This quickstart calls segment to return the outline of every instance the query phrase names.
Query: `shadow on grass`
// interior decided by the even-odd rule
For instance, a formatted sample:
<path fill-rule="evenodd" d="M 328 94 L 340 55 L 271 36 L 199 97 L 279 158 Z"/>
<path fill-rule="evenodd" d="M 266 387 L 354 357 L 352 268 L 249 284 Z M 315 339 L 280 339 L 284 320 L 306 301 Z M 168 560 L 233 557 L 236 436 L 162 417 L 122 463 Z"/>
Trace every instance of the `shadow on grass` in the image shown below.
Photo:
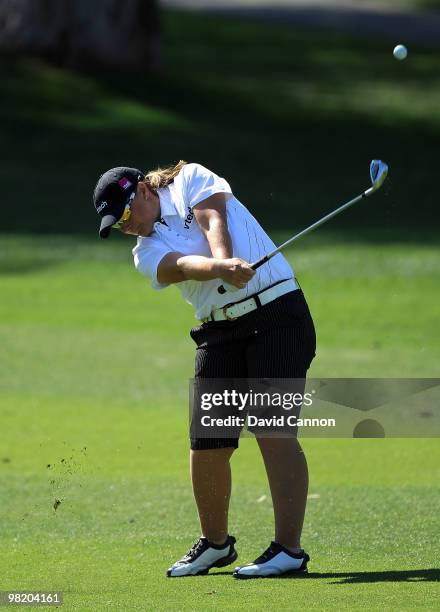
<path fill-rule="evenodd" d="M 395 239 L 403 229 L 435 227 L 438 216 L 436 176 L 440 113 L 432 102 L 438 82 L 438 56 L 428 50 L 399 70 L 386 45 L 342 35 L 314 34 L 283 27 L 169 11 L 165 15 L 166 64 L 160 74 L 132 74 L 104 71 L 78 73 L 52 68 L 40 63 L 4 58 L 0 63 L 2 92 L 0 107 L 4 120 L 3 148 L 9 153 L 0 170 L 4 202 L 17 202 L 17 187 L 25 179 L 29 188 L 18 206 L 11 206 L 0 231 L 95 234 L 98 220 L 91 204 L 91 193 L 98 175 L 111 166 L 126 164 L 146 169 L 182 158 L 202 163 L 228 179 L 237 197 L 247 205 L 268 231 L 305 226 L 368 187 L 368 162 L 374 157 L 382 157 L 391 165 L 390 180 L 386 188 L 366 205 L 353 208 L 335 222 L 338 228 L 390 227 Z"/>
<path fill-rule="evenodd" d="M 338 579 L 332 584 L 353 584 L 366 583 L 389 582 L 440 582 L 440 569 L 430 568 L 431 569 L 407 570 L 383 571 L 365 572 L 330 572 L 318 573 L 312 572 L 307 575 L 307 578 L 332 579 Z"/>
<path fill-rule="evenodd" d="M 0 260 L 0 276 L 24 275 L 42 271 L 59 265 L 59 261 L 55 260 L 37 261 L 30 260 L 16 261 L 4 261 Z"/>
<path fill-rule="evenodd" d="M 391 582 L 440 582 L 440 569 L 430 568 L 431 569 L 408 570 L 403 570 L 364 572 L 310 572 L 306 574 L 279 576 L 270 577 L 271 580 L 293 580 L 302 579 L 306 580 L 313 579 L 336 579 L 331 584 L 353 584 L 368 583 Z M 210 577 L 217 576 L 232 575 L 232 570 L 230 571 L 222 571 L 210 573 Z"/>

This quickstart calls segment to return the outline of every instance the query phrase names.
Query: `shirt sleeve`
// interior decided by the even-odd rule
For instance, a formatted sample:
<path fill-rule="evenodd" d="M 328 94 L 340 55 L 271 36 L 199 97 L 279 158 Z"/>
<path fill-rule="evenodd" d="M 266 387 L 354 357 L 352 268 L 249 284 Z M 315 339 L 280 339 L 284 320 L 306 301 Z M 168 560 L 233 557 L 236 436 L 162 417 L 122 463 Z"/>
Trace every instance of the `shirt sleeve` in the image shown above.
<path fill-rule="evenodd" d="M 232 194 L 231 188 L 228 182 L 206 168 L 199 164 L 187 164 L 184 168 L 185 176 L 187 204 L 192 208 L 204 200 L 217 193 L 225 193 Z"/>
<path fill-rule="evenodd" d="M 163 258 L 171 251 L 166 245 L 159 242 L 148 239 L 150 241 L 147 244 L 137 245 L 133 250 L 134 263 L 137 270 L 142 274 L 151 280 L 151 287 L 156 290 L 164 289 L 170 285 L 159 283 L 157 276 L 158 267 Z"/>

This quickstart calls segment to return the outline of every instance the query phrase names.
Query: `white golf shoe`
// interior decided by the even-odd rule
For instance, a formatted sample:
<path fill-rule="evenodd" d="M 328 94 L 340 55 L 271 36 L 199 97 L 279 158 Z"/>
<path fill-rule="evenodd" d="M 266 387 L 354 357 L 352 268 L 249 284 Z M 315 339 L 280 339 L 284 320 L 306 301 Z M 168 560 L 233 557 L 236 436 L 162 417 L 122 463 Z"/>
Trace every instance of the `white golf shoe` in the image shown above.
<path fill-rule="evenodd" d="M 234 570 L 233 577 L 241 579 L 251 578 L 274 577 L 284 575 L 303 575 L 307 573 L 307 563 L 309 560 L 309 555 L 303 550 L 299 553 L 293 553 L 276 542 L 271 542 L 269 548 L 258 558 L 253 563 L 249 563 Z"/>
<path fill-rule="evenodd" d="M 219 546 L 212 543 L 202 536 L 183 558 L 176 562 L 167 572 L 167 577 L 177 577 L 206 575 L 212 567 L 223 567 L 232 563 L 236 560 L 238 555 L 234 547 L 236 541 L 233 536 L 229 536 L 224 544 Z"/>

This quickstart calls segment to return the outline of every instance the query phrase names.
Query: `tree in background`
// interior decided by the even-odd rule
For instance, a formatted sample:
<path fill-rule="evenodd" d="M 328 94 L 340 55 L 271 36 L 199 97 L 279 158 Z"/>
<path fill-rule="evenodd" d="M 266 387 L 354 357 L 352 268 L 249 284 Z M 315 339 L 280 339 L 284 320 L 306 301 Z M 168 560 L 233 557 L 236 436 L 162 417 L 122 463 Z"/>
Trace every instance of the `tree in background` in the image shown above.
<path fill-rule="evenodd" d="M 11 49 L 43 57 L 58 64 L 76 67 L 95 65 L 131 68 L 142 68 L 157 69 L 161 62 L 161 34 L 159 10 L 156 0 L 0 0 L 0 48 Z"/>

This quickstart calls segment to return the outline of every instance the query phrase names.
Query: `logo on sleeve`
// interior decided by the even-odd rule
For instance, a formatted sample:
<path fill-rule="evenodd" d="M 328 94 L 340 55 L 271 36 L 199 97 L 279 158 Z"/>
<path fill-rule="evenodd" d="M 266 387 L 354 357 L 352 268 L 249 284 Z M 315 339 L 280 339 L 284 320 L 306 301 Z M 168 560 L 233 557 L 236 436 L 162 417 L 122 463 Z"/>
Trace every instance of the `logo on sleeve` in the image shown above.
<path fill-rule="evenodd" d="M 184 226 L 184 228 L 188 230 L 189 229 L 194 217 L 194 214 L 191 207 L 189 205 L 188 208 L 188 213 L 185 219 Z"/>
<path fill-rule="evenodd" d="M 104 208 L 108 205 L 106 201 L 105 201 L 101 203 L 97 209 L 97 212 L 100 213 L 101 213 Z"/>

